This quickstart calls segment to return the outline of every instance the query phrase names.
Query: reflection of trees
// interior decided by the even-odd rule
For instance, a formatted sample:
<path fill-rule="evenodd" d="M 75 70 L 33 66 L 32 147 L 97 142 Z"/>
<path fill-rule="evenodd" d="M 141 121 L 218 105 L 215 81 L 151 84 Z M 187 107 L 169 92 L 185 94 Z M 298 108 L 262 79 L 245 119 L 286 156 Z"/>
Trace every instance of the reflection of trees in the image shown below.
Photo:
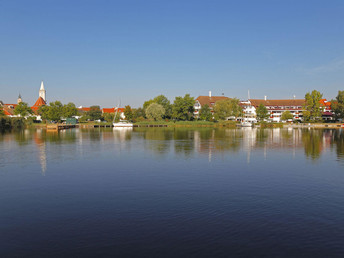
<path fill-rule="evenodd" d="M 214 148 L 218 151 L 231 151 L 236 152 L 240 150 L 242 143 L 244 135 L 242 130 L 228 129 L 214 129 Z"/>
<path fill-rule="evenodd" d="M 174 145 L 175 153 L 182 154 L 189 157 L 194 150 L 194 140 L 195 130 L 191 130 L 187 128 L 174 128 Z"/>
<path fill-rule="evenodd" d="M 257 128 L 256 134 L 256 138 L 257 140 L 256 145 L 259 147 L 265 146 L 266 141 L 267 142 L 270 129 L 259 128 L 258 130 Z"/>
<path fill-rule="evenodd" d="M 322 149 L 323 130 L 318 130 L 314 129 L 312 130 L 303 130 L 302 133 L 302 143 L 303 141 L 306 156 L 311 158 L 314 160 L 318 159 L 320 156 Z"/>
<path fill-rule="evenodd" d="M 76 132 L 74 129 L 70 129 L 68 130 L 64 130 L 56 132 L 52 132 L 44 130 L 42 133 L 42 140 L 47 142 L 56 143 L 60 142 L 67 143 L 74 143 L 76 140 L 77 139 Z"/>
<path fill-rule="evenodd" d="M 344 135 L 343 130 L 339 129 L 341 130 L 334 130 L 331 144 L 334 145 L 335 145 L 336 151 L 338 158 L 343 158 L 344 156 Z"/>
<path fill-rule="evenodd" d="M 32 139 L 32 135 L 29 130 L 25 129 L 26 130 L 19 129 L 17 130 L 13 130 L 13 134 L 14 132 L 16 142 L 20 145 L 25 145 L 29 143 Z"/>
<path fill-rule="evenodd" d="M 145 128 L 143 131 L 141 127 L 139 131 L 138 129 L 138 132 L 143 132 L 143 136 L 145 140 L 150 140 L 144 143 L 147 143 L 147 148 L 148 148 L 152 150 L 157 154 L 162 154 L 167 153 L 170 148 L 170 144 L 173 137 L 174 129 L 172 128 Z"/>

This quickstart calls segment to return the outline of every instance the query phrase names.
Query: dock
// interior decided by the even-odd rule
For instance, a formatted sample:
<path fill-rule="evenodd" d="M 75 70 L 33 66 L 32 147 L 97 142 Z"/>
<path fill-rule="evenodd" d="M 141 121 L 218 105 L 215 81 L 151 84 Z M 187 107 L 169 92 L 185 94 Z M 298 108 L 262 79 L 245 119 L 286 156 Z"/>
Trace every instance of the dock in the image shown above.
<path fill-rule="evenodd" d="M 67 129 L 76 128 L 79 126 L 75 124 L 74 125 L 72 124 L 61 124 L 57 123 L 59 124 L 47 124 L 46 129 L 49 131 L 57 131 Z"/>

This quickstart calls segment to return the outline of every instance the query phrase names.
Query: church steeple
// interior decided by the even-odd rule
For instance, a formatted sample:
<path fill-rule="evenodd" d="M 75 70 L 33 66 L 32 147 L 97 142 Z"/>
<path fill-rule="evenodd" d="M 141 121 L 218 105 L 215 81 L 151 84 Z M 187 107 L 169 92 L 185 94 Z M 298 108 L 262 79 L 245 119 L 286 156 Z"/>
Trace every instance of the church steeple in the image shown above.
<path fill-rule="evenodd" d="M 43 81 L 42 80 L 39 92 L 39 96 L 40 98 L 41 96 L 46 103 L 46 91 L 45 90 Z"/>
<path fill-rule="evenodd" d="M 17 104 L 21 103 L 22 101 L 21 95 L 20 92 L 17 100 Z"/>

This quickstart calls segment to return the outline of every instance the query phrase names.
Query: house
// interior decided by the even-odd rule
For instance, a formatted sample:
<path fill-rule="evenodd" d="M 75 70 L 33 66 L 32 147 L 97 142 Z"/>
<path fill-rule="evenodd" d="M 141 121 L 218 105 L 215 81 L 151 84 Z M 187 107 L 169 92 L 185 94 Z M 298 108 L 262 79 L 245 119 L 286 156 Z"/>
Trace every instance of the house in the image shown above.
<path fill-rule="evenodd" d="M 305 99 L 285 99 L 269 100 L 265 97 L 264 99 L 250 99 L 246 101 L 242 101 L 241 104 L 243 108 L 243 113 L 251 118 L 256 117 L 256 110 L 260 104 L 263 104 L 267 109 L 270 115 L 269 120 L 275 122 L 281 122 L 281 116 L 283 112 L 288 111 L 292 113 L 295 120 L 302 120 L 303 116 L 302 112 L 304 111 Z"/>
<path fill-rule="evenodd" d="M 117 111 L 118 113 L 116 114 L 118 114 L 121 119 L 125 119 L 124 110 L 124 108 L 120 108 L 117 107 L 113 108 L 103 108 L 102 111 L 103 114 L 107 113 L 112 114 L 116 113 Z"/>
<path fill-rule="evenodd" d="M 209 96 L 200 96 L 196 98 L 194 108 L 194 115 L 197 116 L 199 115 L 199 112 L 203 105 L 208 105 L 211 111 L 213 112 L 213 108 L 215 105 L 215 104 L 217 101 L 229 99 L 228 97 L 222 96 L 212 96 L 211 91 L 209 91 Z"/>
<path fill-rule="evenodd" d="M 335 120 L 334 112 L 332 111 L 331 106 L 331 102 L 326 100 L 327 99 L 321 99 L 320 101 L 320 105 L 322 109 L 322 119 L 325 121 L 331 121 Z"/>

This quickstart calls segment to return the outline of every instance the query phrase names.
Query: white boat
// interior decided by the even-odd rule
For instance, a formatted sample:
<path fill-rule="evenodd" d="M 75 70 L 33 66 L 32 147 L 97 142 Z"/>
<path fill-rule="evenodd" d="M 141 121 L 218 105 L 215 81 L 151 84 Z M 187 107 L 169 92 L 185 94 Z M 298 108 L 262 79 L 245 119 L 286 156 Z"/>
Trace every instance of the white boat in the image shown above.
<path fill-rule="evenodd" d="M 243 121 L 242 123 L 241 121 L 241 127 L 251 127 L 254 125 L 252 123 L 247 121 Z"/>
<path fill-rule="evenodd" d="M 116 121 L 117 113 L 118 115 L 119 106 L 118 108 L 117 106 L 116 111 L 113 121 L 113 127 L 133 127 L 133 123 L 128 122 L 130 121 L 120 119 L 120 121 L 118 122 L 114 122 Z"/>
<path fill-rule="evenodd" d="M 113 122 L 113 127 L 133 127 L 133 123 L 131 123 L 125 120 L 121 120 L 118 122 Z"/>

